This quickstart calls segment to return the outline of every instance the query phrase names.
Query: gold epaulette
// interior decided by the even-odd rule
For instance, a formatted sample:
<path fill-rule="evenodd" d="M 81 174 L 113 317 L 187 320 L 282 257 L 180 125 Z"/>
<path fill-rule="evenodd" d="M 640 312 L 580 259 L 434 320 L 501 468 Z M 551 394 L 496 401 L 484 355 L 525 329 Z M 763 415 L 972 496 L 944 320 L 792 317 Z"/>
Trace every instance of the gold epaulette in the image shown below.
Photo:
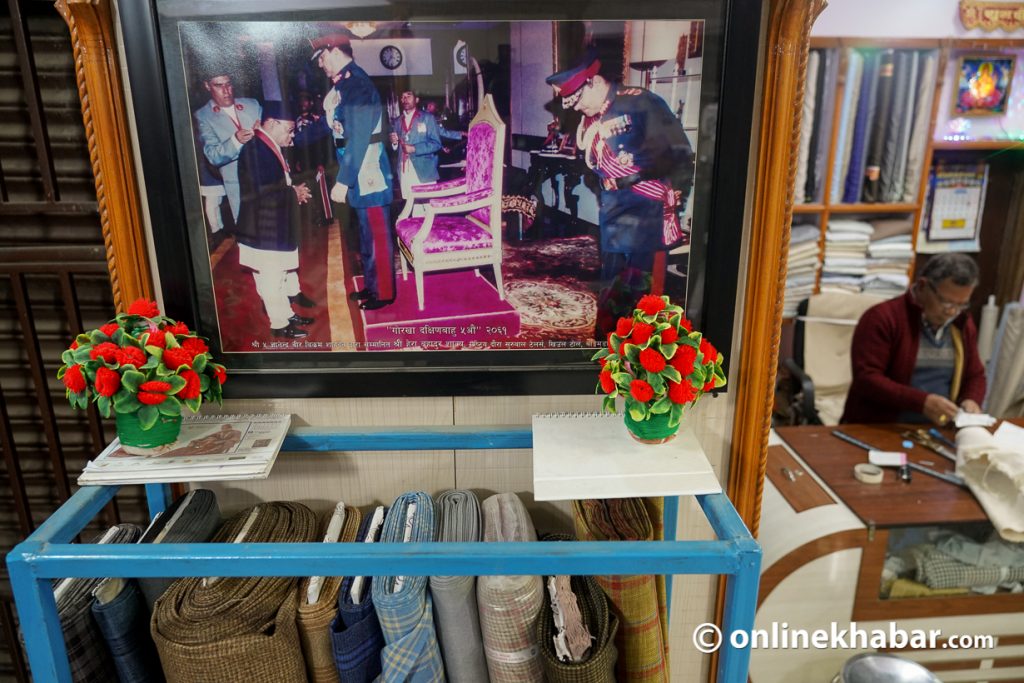
<path fill-rule="evenodd" d="M 634 96 L 639 95 L 644 91 L 640 88 L 625 88 L 617 91 L 617 95 L 629 95 Z"/>

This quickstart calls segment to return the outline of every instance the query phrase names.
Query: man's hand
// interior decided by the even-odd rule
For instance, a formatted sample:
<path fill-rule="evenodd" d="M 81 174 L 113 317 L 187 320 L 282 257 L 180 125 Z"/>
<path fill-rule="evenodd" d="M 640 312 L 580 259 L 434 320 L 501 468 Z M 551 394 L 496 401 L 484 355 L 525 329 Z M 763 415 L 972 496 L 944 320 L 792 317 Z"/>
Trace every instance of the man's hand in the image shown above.
<path fill-rule="evenodd" d="M 937 394 L 929 394 L 925 400 L 923 411 L 924 415 L 930 420 L 936 424 L 941 426 L 953 421 L 958 411 L 958 406 L 948 399 Z"/>
<path fill-rule="evenodd" d="M 293 190 L 294 190 L 299 204 L 305 204 L 311 197 L 311 192 L 305 183 L 293 186 Z"/>
<path fill-rule="evenodd" d="M 416 152 L 415 146 L 411 144 L 403 143 L 402 147 L 406 154 L 412 155 Z"/>
<path fill-rule="evenodd" d="M 390 143 L 394 146 L 397 146 L 399 143 L 399 139 L 397 133 L 393 132 L 391 132 L 389 136 Z"/>
<path fill-rule="evenodd" d="M 965 412 L 970 413 L 982 413 L 981 407 L 977 403 L 970 399 L 966 399 L 960 404 L 960 408 Z"/>
<path fill-rule="evenodd" d="M 348 191 L 348 187 L 339 182 L 337 182 L 332 188 L 330 195 L 331 200 L 337 203 L 345 203 Z"/>
<path fill-rule="evenodd" d="M 234 135 L 236 139 L 240 144 L 244 144 L 250 140 L 254 137 L 254 133 L 253 129 L 247 129 L 243 128 L 236 131 L 235 135 Z"/>

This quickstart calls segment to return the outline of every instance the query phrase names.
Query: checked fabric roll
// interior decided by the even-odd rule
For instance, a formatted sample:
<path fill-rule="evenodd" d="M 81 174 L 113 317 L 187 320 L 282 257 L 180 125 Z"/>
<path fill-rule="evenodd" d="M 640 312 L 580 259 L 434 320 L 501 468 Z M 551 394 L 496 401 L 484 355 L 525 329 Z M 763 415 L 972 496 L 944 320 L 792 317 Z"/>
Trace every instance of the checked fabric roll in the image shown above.
<path fill-rule="evenodd" d="M 447 676 L 450 683 L 487 683 L 489 678 L 483 649 L 476 594 L 476 576 L 434 576 L 429 579 L 430 591 L 433 602 L 436 627 Z M 475 494 L 467 490 L 451 490 L 440 494 L 436 500 L 437 542 L 481 542 L 482 525 L 480 503 Z"/>
<path fill-rule="evenodd" d="M 427 589 L 427 576 L 379 576 L 374 578 L 372 585 L 373 600 L 384 636 L 387 643 L 381 654 L 381 680 L 385 683 L 443 683 L 445 679 L 444 668 L 434 627 L 432 601 Z M 398 497 L 388 512 L 381 537 L 382 543 L 433 542 L 435 532 L 433 500 L 425 492 L 409 492 Z"/>
<path fill-rule="evenodd" d="M 477 581 L 477 597 L 484 648 L 491 683 L 541 683 L 544 678 L 536 637 L 535 624 L 543 605 L 543 582 L 541 576 L 480 576 Z M 525 542 L 538 540 L 526 507 L 514 493 L 504 493 L 488 497 L 482 504 L 485 542 Z"/>
<path fill-rule="evenodd" d="M 354 601 L 351 594 L 354 577 L 348 575 L 343 579 L 338 596 L 338 616 L 331 622 L 329 631 L 336 668 L 343 683 L 372 683 L 381 673 L 380 653 L 385 644 L 384 638 L 372 599 L 370 578 L 366 576 L 359 605 Z M 363 516 L 356 542 L 365 542 L 373 515 L 368 514 Z"/>
<path fill-rule="evenodd" d="M 309 679 L 313 683 L 340 683 L 338 671 L 334 659 L 329 628 L 332 621 L 337 614 L 337 600 L 342 581 L 342 577 L 325 577 L 322 584 L 319 599 L 315 604 L 309 604 L 307 590 L 312 579 L 308 578 L 301 581 L 299 589 L 298 628 Z M 345 518 L 338 542 L 348 543 L 356 540 L 362 516 L 358 508 L 345 505 Z M 333 511 L 326 514 L 322 520 L 320 530 L 320 539 L 325 535 Z"/>
<path fill-rule="evenodd" d="M 216 497 L 213 491 L 205 489 L 196 489 L 180 497 L 155 520 L 142 536 L 140 543 L 195 543 L 208 541 L 221 525 L 221 516 Z M 139 578 L 138 583 L 150 613 L 158 597 L 164 593 L 175 579 L 169 578 Z"/>
<path fill-rule="evenodd" d="M 571 576 L 570 581 L 572 591 L 575 595 L 585 625 L 594 639 L 586 658 L 579 662 L 563 662 L 558 658 L 554 644 L 555 630 L 550 596 L 545 592 L 544 608 L 537 622 L 537 634 L 544 670 L 548 683 L 616 683 L 615 672 L 618 654 L 614 641 L 619 625 L 618 619 L 610 609 L 609 600 L 595 578 L 591 576 Z M 574 537 L 567 535 L 551 534 L 544 537 L 543 541 L 575 541 Z"/>
<path fill-rule="evenodd" d="M 156 602 L 151 623 L 151 631 L 169 683 L 184 683 L 241 681 L 245 683 L 303 683 L 307 680 L 296 624 L 298 581 L 292 577 L 248 577 L 207 579 L 194 577 L 178 579 Z M 259 504 L 232 517 L 214 537 L 213 542 L 234 542 L 245 528 L 244 543 L 312 542 L 316 540 L 317 520 L 313 512 L 301 504 L 285 502 Z"/>
<path fill-rule="evenodd" d="M 609 598 L 620 623 L 616 644 L 618 651 L 617 680 L 623 682 L 669 682 L 666 600 L 663 577 L 651 575 L 601 576 L 595 578 Z M 662 514 L 663 498 L 647 499 L 630 498 L 624 499 L 573 501 L 574 517 L 578 538 L 583 541 L 604 541 L 608 540 L 639 541 L 659 540 L 662 536 Z"/>
<path fill-rule="evenodd" d="M 107 645 L 92 615 L 93 590 L 104 580 L 100 578 L 69 578 L 58 581 L 54 588 L 58 615 L 67 651 L 72 679 L 75 683 L 108 683 L 117 679 L 114 663 Z M 134 543 L 142 532 L 137 526 L 130 524 L 119 524 L 93 539 L 91 543 Z"/>

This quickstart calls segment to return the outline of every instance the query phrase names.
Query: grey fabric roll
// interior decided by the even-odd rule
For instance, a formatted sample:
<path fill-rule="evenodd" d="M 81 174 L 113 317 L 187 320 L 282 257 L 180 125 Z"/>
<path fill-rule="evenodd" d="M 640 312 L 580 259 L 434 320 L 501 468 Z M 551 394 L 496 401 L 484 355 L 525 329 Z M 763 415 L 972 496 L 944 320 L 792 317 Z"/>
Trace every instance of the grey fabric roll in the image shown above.
<path fill-rule="evenodd" d="M 938 56 L 934 51 L 930 51 L 921 56 L 920 74 L 915 101 L 913 125 L 908 149 L 907 164 L 905 175 L 903 201 L 908 203 L 916 201 L 920 187 L 922 170 L 926 151 L 927 139 L 931 131 L 931 119 L 932 105 L 936 83 L 936 75 Z"/>
<path fill-rule="evenodd" d="M 477 582 L 477 595 L 482 637 L 491 683 L 540 683 L 545 679 L 537 645 L 535 623 L 543 606 L 543 582 L 541 576 L 480 576 Z M 537 540 L 535 529 L 524 505 L 514 493 L 504 493 L 489 497 L 482 504 L 484 527 L 483 539 L 487 542 L 516 542 Z"/>
<path fill-rule="evenodd" d="M 221 516 L 215 493 L 207 489 L 197 489 L 178 498 L 147 530 L 139 542 L 144 543 L 192 543 L 208 541 L 221 525 Z M 138 583 L 150 612 L 158 598 L 164 593 L 174 580 L 173 578 L 138 578 Z"/>
<path fill-rule="evenodd" d="M 903 201 L 905 180 L 908 162 L 908 153 L 913 122 L 916 106 L 917 83 L 919 70 L 919 55 L 917 51 L 908 52 L 909 72 L 905 85 L 906 93 L 904 107 L 900 113 L 901 118 L 895 169 L 888 184 L 887 201 L 893 203 Z"/>
<path fill-rule="evenodd" d="M 875 110 L 869 122 L 870 134 L 862 198 L 864 202 L 880 202 L 880 177 L 889 124 L 893 92 L 894 72 L 894 50 L 885 50 L 880 53 Z"/>
<path fill-rule="evenodd" d="M 902 197 L 903 179 L 902 173 L 896 178 L 902 163 L 905 170 L 905 141 L 904 132 L 909 133 L 909 122 L 903 125 L 910 111 L 907 101 L 914 95 L 908 86 L 912 68 L 912 53 L 901 50 L 895 53 L 892 99 L 886 129 L 886 133 L 879 179 L 879 201 L 892 202 Z"/>
<path fill-rule="evenodd" d="M 103 578 L 69 578 L 58 581 L 54 586 L 58 616 L 67 651 L 72 680 L 76 683 L 107 683 L 118 680 L 115 666 L 108 647 L 94 619 L 91 608 L 94 599 L 93 590 L 102 582 Z M 142 532 L 137 526 L 130 524 L 119 524 L 95 538 L 90 543 L 134 543 Z"/>
<path fill-rule="evenodd" d="M 476 592 L 476 576 L 435 576 L 430 578 L 430 591 L 432 595 L 436 628 L 448 680 L 452 683 L 487 683 L 489 679 L 480 626 Z M 437 542 L 478 542 L 482 540 L 482 524 L 480 503 L 475 494 L 467 490 L 451 490 L 438 495 L 436 504 Z"/>

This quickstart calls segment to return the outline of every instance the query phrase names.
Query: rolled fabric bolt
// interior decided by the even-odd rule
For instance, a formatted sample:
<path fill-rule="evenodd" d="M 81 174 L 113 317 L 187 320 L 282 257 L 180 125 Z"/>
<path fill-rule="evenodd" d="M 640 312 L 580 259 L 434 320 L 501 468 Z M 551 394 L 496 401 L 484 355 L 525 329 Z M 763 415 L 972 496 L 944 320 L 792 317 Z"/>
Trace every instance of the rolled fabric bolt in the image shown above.
<path fill-rule="evenodd" d="M 883 479 L 883 473 L 880 467 L 867 463 L 860 463 L 854 466 L 854 475 L 857 480 L 863 483 L 872 484 L 880 484 Z"/>

